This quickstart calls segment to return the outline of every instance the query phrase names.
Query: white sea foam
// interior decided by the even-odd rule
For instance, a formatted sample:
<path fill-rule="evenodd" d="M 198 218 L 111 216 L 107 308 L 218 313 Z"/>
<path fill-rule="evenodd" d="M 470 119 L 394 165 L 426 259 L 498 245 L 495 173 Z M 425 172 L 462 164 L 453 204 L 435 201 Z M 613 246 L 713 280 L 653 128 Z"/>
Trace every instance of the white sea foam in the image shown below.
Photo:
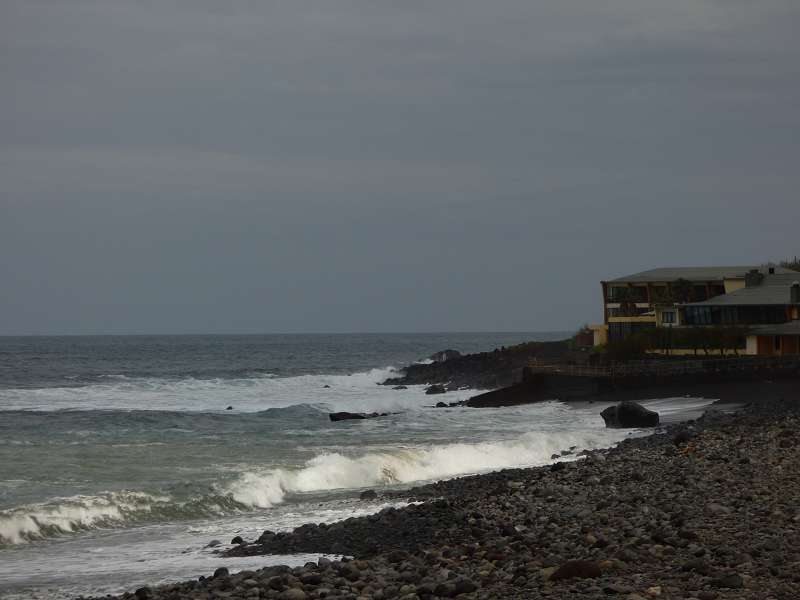
<path fill-rule="evenodd" d="M 291 377 L 277 377 L 270 375 L 232 379 L 180 379 L 108 377 L 107 381 L 86 386 L 30 389 L 0 389 L 0 405 L 6 410 L 118 410 L 221 411 L 231 405 L 235 411 L 249 412 L 307 404 L 324 406 L 332 410 L 355 411 L 394 411 L 417 407 L 431 402 L 421 386 L 412 386 L 406 390 L 393 390 L 389 387 L 377 385 L 390 377 L 399 375 L 394 367 L 387 367 L 348 375 L 306 375 Z M 452 401 L 468 398 L 469 392 L 451 393 Z"/>

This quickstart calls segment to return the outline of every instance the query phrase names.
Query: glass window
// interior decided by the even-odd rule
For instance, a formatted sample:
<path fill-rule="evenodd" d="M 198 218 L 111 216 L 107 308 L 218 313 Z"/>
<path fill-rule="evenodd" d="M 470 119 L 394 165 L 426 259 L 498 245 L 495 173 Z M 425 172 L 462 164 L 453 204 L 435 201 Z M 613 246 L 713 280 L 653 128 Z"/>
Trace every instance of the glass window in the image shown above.
<path fill-rule="evenodd" d="M 670 324 L 674 323 L 675 315 L 676 314 L 672 311 L 666 311 L 662 312 L 662 322 L 665 323 Z"/>

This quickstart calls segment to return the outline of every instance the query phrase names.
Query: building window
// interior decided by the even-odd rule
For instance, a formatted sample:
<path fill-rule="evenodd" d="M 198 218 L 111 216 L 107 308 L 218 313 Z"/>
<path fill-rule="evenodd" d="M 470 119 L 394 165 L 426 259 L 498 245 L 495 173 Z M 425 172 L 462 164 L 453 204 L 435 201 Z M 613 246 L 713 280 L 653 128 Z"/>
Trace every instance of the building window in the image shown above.
<path fill-rule="evenodd" d="M 774 350 L 776 351 L 780 351 L 781 349 L 781 337 L 779 336 L 774 336 Z"/>
<path fill-rule="evenodd" d="M 662 323 L 671 324 L 675 323 L 675 315 L 674 311 L 665 311 L 663 312 L 662 313 Z"/>

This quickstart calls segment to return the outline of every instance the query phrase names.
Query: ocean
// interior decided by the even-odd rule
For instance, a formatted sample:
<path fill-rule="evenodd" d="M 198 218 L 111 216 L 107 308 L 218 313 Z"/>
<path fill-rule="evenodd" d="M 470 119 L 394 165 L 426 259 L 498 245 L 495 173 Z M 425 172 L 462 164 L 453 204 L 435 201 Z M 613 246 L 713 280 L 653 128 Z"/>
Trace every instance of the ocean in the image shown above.
<path fill-rule="evenodd" d="M 403 489 L 417 483 L 511 467 L 552 463 L 551 455 L 574 446 L 580 449 L 611 446 L 633 432 L 605 429 L 599 415 L 602 405 L 569 406 L 556 400 L 527 406 L 495 409 L 430 408 L 440 397 L 425 396 L 422 385 L 399 391 L 379 384 L 401 367 L 449 347 L 465 352 L 485 351 L 526 341 L 562 339 L 563 333 L 463 333 L 453 334 L 0 337 L 0 596 L 6 598 L 73 598 L 82 594 L 104 594 L 210 574 L 223 564 L 233 571 L 277 564 L 301 564 L 315 557 L 308 555 L 222 559 L 216 552 L 237 535 L 254 539 L 265 529 L 285 531 L 307 522 L 328 522 L 375 512 L 389 505 L 381 500 L 361 501 L 358 494 L 365 489 Z M 378 419 L 332 423 L 327 416 L 330 411 L 377 411 L 394 413 Z M 662 414 L 706 404 L 706 400 L 665 400 L 653 403 Z M 465 390 L 447 393 L 447 402 L 466 399 L 477 392 Z"/>

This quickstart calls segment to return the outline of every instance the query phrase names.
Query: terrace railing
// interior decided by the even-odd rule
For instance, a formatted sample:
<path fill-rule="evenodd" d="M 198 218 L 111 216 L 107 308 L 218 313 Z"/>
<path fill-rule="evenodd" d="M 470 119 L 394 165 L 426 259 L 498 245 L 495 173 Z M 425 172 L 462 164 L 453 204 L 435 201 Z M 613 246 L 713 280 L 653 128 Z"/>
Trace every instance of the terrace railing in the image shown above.
<path fill-rule="evenodd" d="M 647 360 L 599 365 L 556 363 L 543 362 L 533 359 L 528 366 L 532 373 L 555 374 L 583 377 L 614 378 L 652 376 L 656 377 L 703 373 L 744 373 L 762 370 L 800 370 L 800 356 L 743 356 L 736 358 L 706 358 L 671 360 Z"/>

